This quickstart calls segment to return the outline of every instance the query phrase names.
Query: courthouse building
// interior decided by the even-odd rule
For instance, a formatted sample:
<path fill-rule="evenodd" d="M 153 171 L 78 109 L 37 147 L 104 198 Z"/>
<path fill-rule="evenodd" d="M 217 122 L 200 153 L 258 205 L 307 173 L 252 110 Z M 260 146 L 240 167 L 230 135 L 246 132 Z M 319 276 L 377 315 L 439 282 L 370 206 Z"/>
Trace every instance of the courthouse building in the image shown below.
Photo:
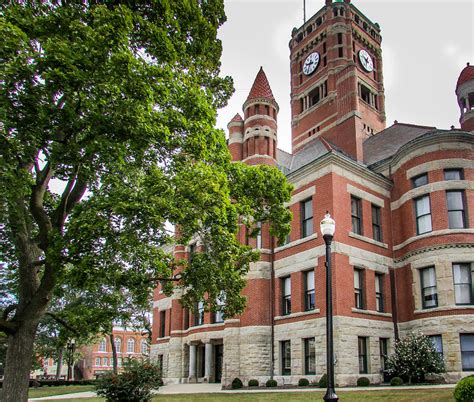
<path fill-rule="evenodd" d="M 259 237 L 249 241 L 262 252 L 260 261 L 251 265 L 244 294 L 247 298 L 247 308 L 241 316 L 223 320 L 223 315 L 204 312 L 200 305 L 192 313 L 181 308 L 178 293 L 168 298 L 157 288 L 154 303 L 154 328 L 151 353 L 162 361 L 164 381 L 170 383 L 207 381 L 228 384 L 237 376 L 245 382 L 254 378 L 262 382 L 273 376 L 280 384 L 296 384 L 301 377 L 318 380 L 326 369 L 325 306 L 325 248 L 318 224 L 328 210 L 337 222 L 332 248 L 333 273 L 335 376 L 338 385 L 354 384 L 359 376 L 366 376 L 373 383 L 382 382 L 385 357 L 393 351 L 394 339 L 417 329 L 431 337 L 446 363 L 446 381 L 454 381 L 474 371 L 474 294 L 473 290 L 474 252 L 474 66 L 465 66 L 454 86 L 460 110 L 460 128 L 443 129 L 396 122 L 386 127 L 380 27 L 371 21 L 348 0 L 336 1 L 326 0 L 326 4 L 300 28 L 292 31 L 290 44 L 292 154 L 277 148 L 278 136 L 289 134 L 277 132 L 278 104 L 263 70 L 259 71 L 243 108 L 243 116 L 237 113 L 229 124 L 229 148 L 234 161 L 275 166 L 282 170 L 294 187 L 289 207 L 293 215 L 291 232 L 285 245 L 276 247 L 264 224 Z M 198 244 L 175 246 L 176 257 L 185 258 Z M 239 233 L 241 241 L 245 241 L 245 233 Z"/>

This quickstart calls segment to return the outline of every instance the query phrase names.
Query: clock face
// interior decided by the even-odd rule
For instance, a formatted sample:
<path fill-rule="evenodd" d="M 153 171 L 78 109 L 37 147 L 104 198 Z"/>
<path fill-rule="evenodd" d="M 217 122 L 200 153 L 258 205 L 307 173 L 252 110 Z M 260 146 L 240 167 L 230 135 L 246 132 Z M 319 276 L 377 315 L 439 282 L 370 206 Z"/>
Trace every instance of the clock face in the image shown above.
<path fill-rule="evenodd" d="M 312 52 L 306 59 L 303 66 L 303 72 L 305 75 L 309 75 L 315 71 L 318 65 L 320 60 L 320 54 L 316 52 Z"/>
<path fill-rule="evenodd" d="M 372 72 L 374 68 L 373 61 L 371 57 L 367 51 L 363 49 L 359 51 L 359 59 L 363 68 L 368 72 Z"/>

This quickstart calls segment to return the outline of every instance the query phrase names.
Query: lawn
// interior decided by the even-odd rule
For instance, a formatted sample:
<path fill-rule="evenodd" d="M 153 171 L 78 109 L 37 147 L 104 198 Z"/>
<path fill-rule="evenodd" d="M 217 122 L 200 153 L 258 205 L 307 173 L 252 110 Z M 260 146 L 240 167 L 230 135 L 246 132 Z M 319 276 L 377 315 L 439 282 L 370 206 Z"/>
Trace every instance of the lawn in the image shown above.
<path fill-rule="evenodd" d="M 36 398 L 57 395 L 61 395 L 73 393 L 90 391 L 94 391 L 95 389 L 93 385 L 72 385 L 68 386 L 46 386 L 35 388 L 30 388 L 28 393 L 29 398 Z"/>
<path fill-rule="evenodd" d="M 196 401 L 203 402 L 237 402 L 246 401 L 250 402 L 291 401 L 309 401 L 307 400 L 321 401 L 324 395 L 324 391 L 314 391 L 316 392 L 288 393 L 273 392 L 271 393 L 259 393 L 247 394 L 243 393 L 235 394 L 195 394 L 165 395 L 155 396 L 152 401 L 159 402 L 192 402 Z M 356 402 L 373 402 L 377 401 L 410 402 L 445 402 L 454 401 L 453 394 L 453 389 L 433 389 L 411 390 L 391 390 L 347 392 L 338 391 L 339 401 Z M 102 398 L 83 398 L 81 399 L 71 399 L 55 400 L 55 402 L 87 402 L 106 401 Z M 86 391 L 85 386 L 80 386 L 82 390 L 74 392 Z M 65 389 L 70 387 L 56 387 Z"/>

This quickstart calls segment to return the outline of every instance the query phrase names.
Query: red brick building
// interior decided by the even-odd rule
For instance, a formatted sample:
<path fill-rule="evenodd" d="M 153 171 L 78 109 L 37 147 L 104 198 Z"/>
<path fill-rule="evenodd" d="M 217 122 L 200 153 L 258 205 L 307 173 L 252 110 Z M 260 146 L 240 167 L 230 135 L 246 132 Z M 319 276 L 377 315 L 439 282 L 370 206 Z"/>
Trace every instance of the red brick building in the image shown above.
<path fill-rule="evenodd" d="M 263 69 L 259 71 L 243 108 L 243 118 L 238 113 L 229 124 L 229 148 L 234 161 L 278 166 L 295 187 L 289 206 L 293 214 L 292 229 L 285 245 L 277 247 L 264 224 L 258 238 L 250 243 L 261 250 L 261 261 L 251 265 L 244 292 L 248 306 L 242 316 L 223 321 L 219 314 L 205 313 L 199 307 L 191 314 L 181 307 L 178 293 L 167 299 L 158 288 L 155 294 L 152 353 L 162 360 L 165 382 L 221 381 L 228 385 L 236 376 L 245 381 L 254 378 L 264 381 L 272 376 L 281 384 L 296 383 L 299 378 L 318 379 L 326 370 L 325 315 L 325 248 L 318 224 L 328 210 L 336 221 L 336 231 L 332 248 L 333 273 L 335 376 L 338 385 L 354 384 L 359 376 L 366 376 L 374 383 L 382 382 L 385 357 L 393 350 L 393 340 L 411 330 L 420 330 L 431 337 L 446 363 L 446 379 L 451 382 L 474 371 L 474 207 L 474 67 L 468 66 L 462 71 L 455 88 L 461 112 L 461 128 L 445 130 L 396 122 L 386 128 L 380 27 L 373 23 L 349 1 L 326 1 L 326 5 L 291 35 L 290 51 L 292 127 L 292 154 L 277 149 L 277 123 L 278 107 Z M 176 256 L 183 259 L 200 244 L 175 247 Z"/>
<path fill-rule="evenodd" d="M 105 336 L 96 344 L 80 348 L 84 358 L 76 364 L 84 379 L 93 379 L 113 370 L 113 358 L 112 347 L 109 336 Z M 141 359 L 149 355 L 149 344 L 148 337 L 143 335 L 139 332 L 128 330 L 121 328 L 114 328 L 113 332 L 115 345 L 118 359 L 118 370 L 122 370 L 123 364 L 126 359 Z"/>

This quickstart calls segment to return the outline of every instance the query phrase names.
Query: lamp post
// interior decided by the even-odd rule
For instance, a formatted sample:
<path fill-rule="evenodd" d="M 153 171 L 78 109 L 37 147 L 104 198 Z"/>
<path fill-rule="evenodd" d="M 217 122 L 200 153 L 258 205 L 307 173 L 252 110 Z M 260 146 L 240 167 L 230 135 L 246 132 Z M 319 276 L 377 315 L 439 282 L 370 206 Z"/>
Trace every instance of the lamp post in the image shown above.
<path fill-rule="evenodd" d="M 325 264 L 326 270 L 326 330 L 327 352 L 327 374 L 328 380 L 326 393 L 324 397 L 324 401 L 338 401 L 339 399 L 335 392 L 334 383 L 334 360 L 333 337 L 333 323 L 332 300 L 332 287 L 331 258 L 330 260 L 331 253 L 330 249 L 335 230 L 335 221 L 330 216 L 328 210 L 320 224 L 320 228 L 326 247 L 326 260 Z"/>
<path fill-rule="evenodd" d="M 67 380 L 70 381 L 71 381 L 72 377 L 72 370 L 75 348 L 75 339 L 71 339 L 68 343 L 67 346 L 68 352 L 68 365 Z"/>

